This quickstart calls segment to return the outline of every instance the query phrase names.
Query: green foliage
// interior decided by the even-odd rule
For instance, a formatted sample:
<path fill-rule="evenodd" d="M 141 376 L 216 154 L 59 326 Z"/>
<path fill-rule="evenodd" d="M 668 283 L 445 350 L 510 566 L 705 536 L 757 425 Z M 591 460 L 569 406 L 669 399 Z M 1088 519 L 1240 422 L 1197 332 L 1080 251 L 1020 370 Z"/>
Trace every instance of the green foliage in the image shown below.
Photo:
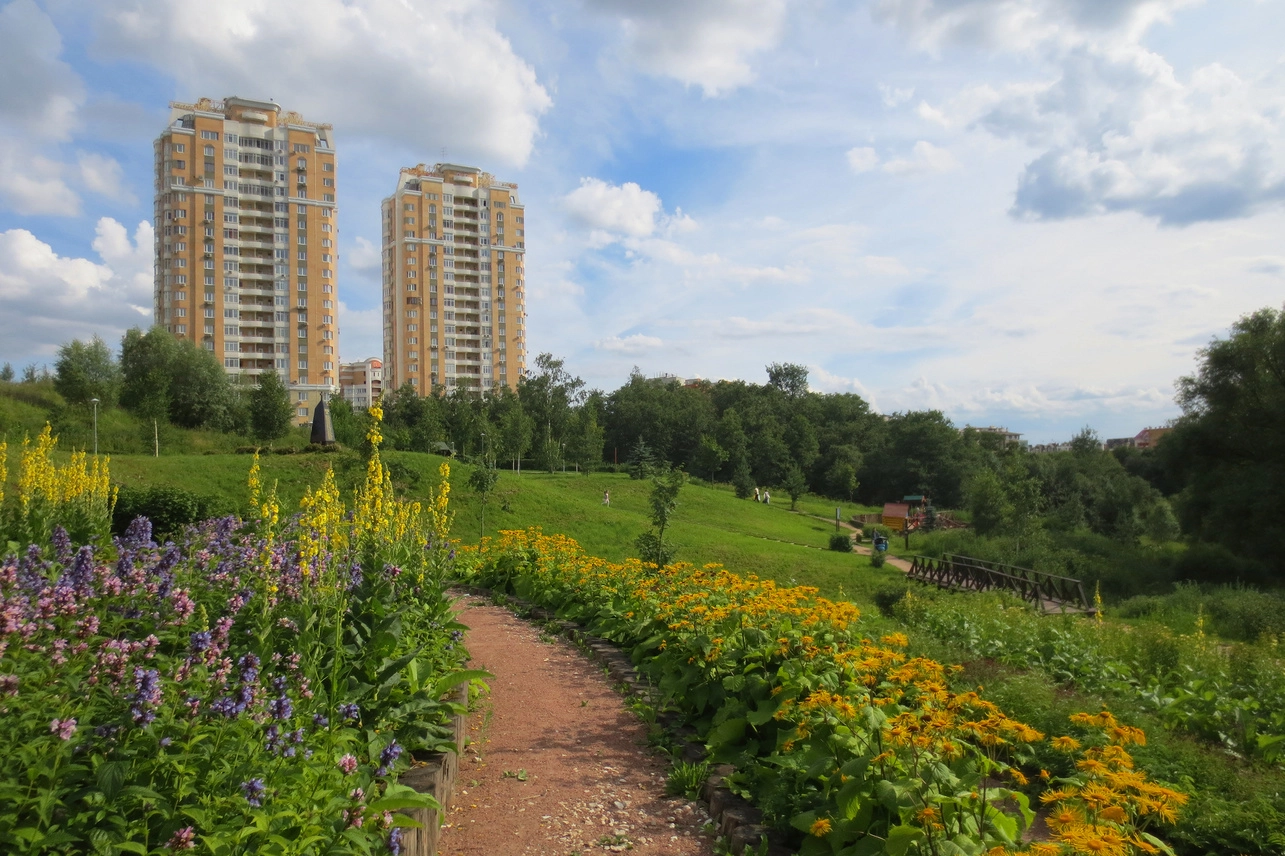
<path fill-rule="evenodd" d="M 189 340 L 177 340 L 161 327 L 154 327 L 144 335 L 137 327 L 127 332 L 122 342 L 121 364 L 123 376 L 121 404 L 141 416 L 158 419 L 166 417 L 176 425 L 187 428 L 240 428 L 233 416 L 234 397 L 230 382 L 217 357 L 210 351 L 198 348 Z"/>
<path fill-rule="evenodd" d="M 658 569 L 664 569 L 672 560 L 677 547 L 665 538 L 670 524 L 672 515 L 678 506 L 677 497 L 686 480 L 686 475 L 682 470 L 666 469 L 652 478 L 652 488 L 649 500 L 652 530 L 639 536 L 635 542 L 642 560 L 653 565 Z"/>
<path fill-rule="evenodd" d="M 116 505 L 112 517 L 112 533 L 118 536 L 123 535 L 131 522 L 139 516 L 149 520 L 156 535 L 163 538 L 177 538 L 185 527 L 218 516 L 234 513 L 235 509 L 219 498 L 172 486 L 137 487 L 124 485 L 119 488 Z"/>
<path fill-rule="evenodd" d="M 1177 499 L 1183 530 L 1204 540 L 1219 543 L 1240 554 L 1264 563 L 1278 583 L 1285 579 L 1285 436 L 1279 428 L 1285 421 L 1285 310 L 1262 309 L 1235 322 L 1227 339 L 1216 339 L 1198 353 L 1200 361 L 1196 374 L 1180 379 L 1178 400 L 1185 413 L 1173 432 L 1161 438 L 1157 452 L 1165 467 L 1175 472 L 1183 487 Z"/>
<path fill-rule="evenodd" d="M 498 481 L 498 474 L 493 464 L 485 461 L 480 465 L 474 467 L 468 476 L 468 485 L 472 488 L 479 498 L 479 539 L 485 533 L 485 515 L 490 496 L 494 490 Z"/>
<path fill-rule="evenodd" d="M 1 368 L 0 366 L 0 382 L 9 383 L 14 381 L 15 377 L 15 372 L 12 366 L 9 362 L 5 362 Z"/>
<path fill-rule="evenodd" d="M 250 394 L 248 404 L 251 433 L 257 439 L 263 441 L 271 441 L 286 435 L 292 427 L 293 415 L 293 407 L 287 388 L 274 370 L 261 374 L 257 385 Z"/>
<path fill-rule="evenodd" d="M 1274 763 L 1285 758 L 1285 665 L 1273 649 L 1211 644 L 1200 631 L 1185 636 L 1159 625 L 1122 626 L 1095 622 L 1076 616 L 1042 616 L 1003 596 L 934 597 L 917 595 L 901 600 L 895 614 L 915 628 L 960 647 L 977 656 L 988 657 L 1011 666 L 1039 669 L 1058 682 L 1072 683 L 1088 692 L 1109 694 L 1149 708 L 1167 725 L 1225 745 L 1231 751 Z"/>
<path fill-rule="evenodd" d="M 592 407 L 582 406 L 574 410 L 569 420 L 566 444 L 566 454 L 569 460 L 587 474 L 591 468 L 601 464 L 604 440 L 604 431 L 598 423 L 596 413 Z"/>
<path fill-rule="evenodd" d="M 747 462 L 742 459 L 733 474 L 732 481 L 736 496 L 741 499 L 748 499 L 752 494 L 756 485 Z"/>
<path fill-rule="evenodd" d="M 851 534 L 837 532 L 832 534 L 829 539 L 829 550 L 837 552 L 845 552 L 849 553 L 853 551 L 853 546 Z"/>
<path fill-rule="evenodd" d="M 60 347 L 55 365 L 54 388 L 71 404 L 89 404 L 95 398 L 99 400 L 99 406 L 105 408 L 114 405 L 120 392 L 121 378 L 120 368 L 106 343 L 96 335 L 87 343 L 76 339 Z"/>
<path fill-rule="evenodd" d="M 790 464 L 785 471 L 782 484 L 791 499 L 791 510 L 796 509 L 799 498 L 807 492 L 807 481 L 801 469 L 795 464 Z"/>
<path fill-rule="evenodd" d="M 654 473 L 656 464 L 652 450 L 640 435 L 630 451 L 627 461 L 628 472 L 631 479 L 640 480 L 651 478 Z"/>
<path fill-rule="evenodd" d="M 691 762 L 678 760 L 671 769 L 666 780 L 665 791 L 667 795 L 684 797 L 690 800 L 694 800 L 700 798 L 701 790 L 711 773 L 712 766 L 709 761 Z"/>
<path fill-rule="evenodd" d="M 533 371 L 521 378 L 518 384 L 518 397 L 525 413 L 531 417 L 536 440 L 535 453 L 540 466 L 552 473 L 561 463 L 573 408 L 584 400 L 583 381 L 566 371 L 564 361 L 542 352 L 534 360 Z"/>

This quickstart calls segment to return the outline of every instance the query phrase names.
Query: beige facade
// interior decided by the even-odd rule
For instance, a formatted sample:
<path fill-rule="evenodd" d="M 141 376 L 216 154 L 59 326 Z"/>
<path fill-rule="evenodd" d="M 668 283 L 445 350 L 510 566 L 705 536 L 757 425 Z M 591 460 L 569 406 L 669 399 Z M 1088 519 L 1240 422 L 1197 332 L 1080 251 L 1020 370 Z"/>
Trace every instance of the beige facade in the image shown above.
<path fill-rule="evenodd" d="M 342 397 L 356 409 L 368 408 L 381 397 L 383 388 L 383 362 L 376 358 L 369 358 L 361 362 L 345 363 L 340 364 L 340 385 Z"/>
<path fill-rule="evenodd" d="M 297 424 L 307 424 L 320 396 L 338 391 L 337 166 L 330 125 L 310 123 L 270 102 L 231 97 L 218 101 L 202 99 L 193 104 L 172 103 L 170 123 L 155 142 L 155 216 L 156 228 L 155 323 L 217 355 L 228 373 L 243 383 L 255 383 L 262 372 L 277 371 L 290 390 Z"/>
<path fill-rule="evenodd" d="M 435 389 L 480 391 L 505 386 L 515 389 L 526 365 L 525 294 L 525 213 L 515 184 L 500 182 L 478 168 L 448 164 L 402 168 L 395 193 L 382 202 L 382 237 L 384 348 L 384 383 L 391 390 L 408 383 L 425 396 Z"/>

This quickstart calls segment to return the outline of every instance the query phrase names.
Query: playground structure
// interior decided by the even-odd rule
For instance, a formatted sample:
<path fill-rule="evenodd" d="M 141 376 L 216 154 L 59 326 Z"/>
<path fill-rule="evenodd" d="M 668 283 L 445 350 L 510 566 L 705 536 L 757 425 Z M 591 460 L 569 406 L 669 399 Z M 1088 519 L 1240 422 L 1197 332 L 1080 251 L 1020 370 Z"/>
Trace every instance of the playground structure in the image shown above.
<path fill-rule="evenodd" d="M 964 591 L 1007 591 L 1032 604 L 1043 613 L 1069 613 L 1092 614 L 1096 611 L 1086 592 L 1081 580 L 959 555 L 946 555 L 939 559 L 915 555 L 907 578 L 946 589 Z"/>
<path fill-rule="evenodd" d="M 953 529 L 966 528 L 967 524 L 958 521 L 948 514 L 938 513 L 926 495 L 906 495 L 901 502 L 885 503 L 879 523 L 896 533 L 907 533 L 917 531 L 930 531 L 938 529 Z"/>

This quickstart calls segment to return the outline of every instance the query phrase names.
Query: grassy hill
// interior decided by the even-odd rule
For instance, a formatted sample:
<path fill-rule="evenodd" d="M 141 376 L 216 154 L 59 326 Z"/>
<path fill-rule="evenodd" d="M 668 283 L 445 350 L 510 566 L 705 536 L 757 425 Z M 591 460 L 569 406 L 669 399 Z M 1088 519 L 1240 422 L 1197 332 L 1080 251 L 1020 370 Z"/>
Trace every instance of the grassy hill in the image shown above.
<path fill-rule="evenodd" d="M 845 594 L 867 602 L 872 591 L 899 578 L 896 570 L 871 568 L 868 558 L 826 550 L 834 526 L 802 513 L 789 512 L 788 499 L 768 506 L 736 498 L 730 487 L 691 482 L 681 492 L 671 537 L 680 547 L 677 559 L 698 564 L 718 562 L 739 573 L 753 573 L 785 583 L 814 585 L 831 595 Z M 452 461 L 452 505 L 456 512 L 454 534 L 466 543 L 476 543 L 481 531 L 491 536 L 503 529 L 541 525 L 545 531 L 572 536 L 593 554 L 617 561 L 634 554 L 632 541 L 650 526 L 647 516 L 650 482 L 631 480 L 627 475 L 608 473 L 583 474 L 503 471 L 486 509 L 485 530 L 480 529 L 480 497 L 465 484 L 470 465 Z M 217 497 L 226 509 L 240 508 L 245 496 L 245 481 L 251 458 L 242 454 L 207 454 L 187 456 L 116 455 L 111 462 L 113 479 L 121 484 L 174 486 Z M 264 484 L 276 483 L 285 508 L 294 508 L 307 487 L 319 484 L 326 468 L 333 465 L 340 485 L 348 494 L 363 475 L 362 464 L 353 453 L 269 455 L 260 457 Z M 384 455 L 400 490 L 409 496 L 424 496 L 435 483 L 442 457 L 390 451 Z M 810 511 L 833 513 L 833 505 L 820 498 L 800 505 Z M 603 491 L 611 491 L 611 506 L 602 505 Z M 854 506 L 844 509 L 844 517 L 861 509 Z"/>

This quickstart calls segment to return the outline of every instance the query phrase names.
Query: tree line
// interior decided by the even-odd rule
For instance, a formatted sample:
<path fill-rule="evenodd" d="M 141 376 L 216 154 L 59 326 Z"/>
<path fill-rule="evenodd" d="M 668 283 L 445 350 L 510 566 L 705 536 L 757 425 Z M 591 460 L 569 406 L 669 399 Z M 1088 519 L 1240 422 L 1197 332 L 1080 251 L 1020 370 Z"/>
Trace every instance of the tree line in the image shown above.
<path fill-rule="evenodd" d="M 1200 351 L 1197 372 L 1178 381 L 1181 416 L 1155 449 L 1103 451 L 1098 437 L 1086 427 L 1064 453 L 1034 454 L 989 432 L 958 428 L 939 410 L 878 414 L 858 394 L 812 392 L 806 367 L 785 363 L 767 365 L 765 384 L 740 380 L 687 382 L 644 377 L 637 369 L 614 392 L 590 389 L 552 354 L 539 354 L 515 391 L 503 388 L 481 394 L 437 390 L 425 397 L 408 385 L 383 397 L 386 443 L 393 449 L 479 457 L 516 470 L 526 467 L 588 471 L 613 466 L 641 476 L 670 467 L 713 482 L 730 483 L 745 497 L 757 486 L 875 504 L 911 495 L 928 495 L 937 507 L 969 510 L 977 533 L 1024 539 L 1041 532 L 1089 532 L 1122 542 L 1158 544 L 1182 535 L 1196 543 L 1219 545 L 1277 580 L 1285 576 L 1285 312 L 1265 308 L 1236 322 L 1229 334 Z M 60 348 L 53 383 L 68 402 L 115 403 L 141 416 L 270 439 L 289 430 L 292 409 L 283 383 L 269 374 L 254 388 L 231 383 L 214 355 L 157 329 L 126 333 L 117 359 L 102 340 L 74 341 Z M 338 441 L 355 448 L 362 443 L 368 417 L 337 398 L 331 407 Z M 38 379 L 31 366 L 23 379 Z"/>

